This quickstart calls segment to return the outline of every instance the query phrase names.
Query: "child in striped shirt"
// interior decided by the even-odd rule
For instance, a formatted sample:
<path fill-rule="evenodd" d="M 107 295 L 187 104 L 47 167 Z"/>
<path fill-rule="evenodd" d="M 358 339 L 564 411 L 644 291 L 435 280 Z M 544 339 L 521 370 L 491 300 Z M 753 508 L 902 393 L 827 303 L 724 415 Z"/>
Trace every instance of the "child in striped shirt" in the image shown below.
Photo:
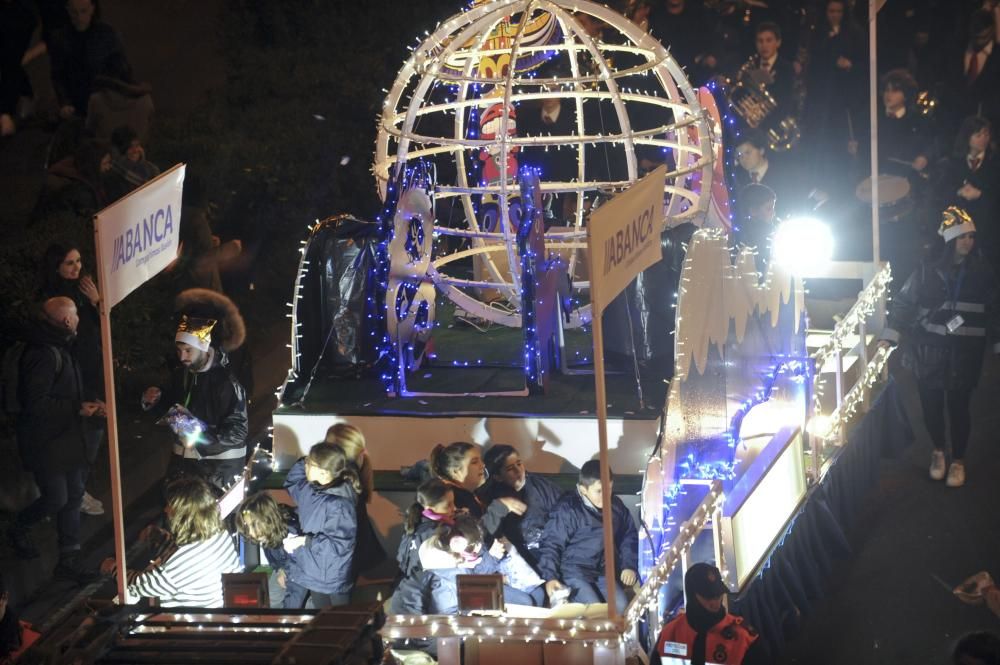
<path fill-rule="evenodd" d="M 128 571 L 127 602 L 132 604 L 142 597 L 157 598 L 161 607 L 222 607 L 224 603 L 222 581 L 222 574 L 243 572 L 232 539 L 224 527 L 216 500 L 207 483 L 199 477 L 181 476 L 168 485 L 166 513 L 170 537 L 156 557 L 144 571 Z"/>

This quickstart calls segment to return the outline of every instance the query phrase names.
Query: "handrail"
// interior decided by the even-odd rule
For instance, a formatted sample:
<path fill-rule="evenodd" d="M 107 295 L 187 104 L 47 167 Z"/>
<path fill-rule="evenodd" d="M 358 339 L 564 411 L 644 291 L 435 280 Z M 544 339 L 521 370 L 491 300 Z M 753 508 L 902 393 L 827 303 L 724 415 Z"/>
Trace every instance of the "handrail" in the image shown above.
<path fill-rule="evenodd" d="M 658 610 L 653 613 L 658 617 L 659 590 L 666 584 L 675 567 L 684 560 L 695 539 L 704 529 L 706 524 L 719 510 L 725 499 L 721 480 L 714 480 L 711 484 L 711 489 L 689 518 L 679 526 L 676 536 L 670 546 L 662 549 L 645 581 L 625 610 L 625 626 L 624 635 L 628 652 L 635 653 L 641 650 L 636 629 L 649 609 Z M 651 634 L 657 634 L 651 630 Z"/>

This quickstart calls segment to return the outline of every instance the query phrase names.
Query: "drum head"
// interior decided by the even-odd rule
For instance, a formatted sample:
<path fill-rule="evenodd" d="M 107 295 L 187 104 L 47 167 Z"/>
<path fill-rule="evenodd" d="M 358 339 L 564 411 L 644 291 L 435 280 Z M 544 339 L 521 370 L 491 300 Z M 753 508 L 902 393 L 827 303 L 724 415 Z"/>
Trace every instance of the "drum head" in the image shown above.
<path fill-rule="evenodd" d="M 910 183 L 905 177 L 890 175 L 880 175 L 878 183 L 879 193 L 879 206 L 882 207 L 894 205 L 906 198 L 910 192 Z M 872 178 L 870 177 L 860 183 L 856 189 L 856 196 L 860 201 L 871 204 L 872 200 Z"/>

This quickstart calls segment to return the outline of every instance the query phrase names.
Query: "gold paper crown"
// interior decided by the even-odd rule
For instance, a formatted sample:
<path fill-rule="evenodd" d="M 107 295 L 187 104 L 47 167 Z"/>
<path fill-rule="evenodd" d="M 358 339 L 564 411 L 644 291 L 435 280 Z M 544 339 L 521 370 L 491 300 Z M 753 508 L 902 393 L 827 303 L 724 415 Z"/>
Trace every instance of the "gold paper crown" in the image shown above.
<path fill-rule="evenodd" d="M 975 232 L 975 225 L 973 219 L 965 210 L 955 206 L 950 206 L 942 212 L 942 221 L 937 233 L 947 242 L 962 235 Z"/>
<path fill-rule="evenodd" d="M 217 321 L 213 319 L 202 319 L 182 315 L 177 330 L 175 338 L 176 341 L 186 343 L 203 351 L 207 351 L 211 342 L 211 333 Z"/>

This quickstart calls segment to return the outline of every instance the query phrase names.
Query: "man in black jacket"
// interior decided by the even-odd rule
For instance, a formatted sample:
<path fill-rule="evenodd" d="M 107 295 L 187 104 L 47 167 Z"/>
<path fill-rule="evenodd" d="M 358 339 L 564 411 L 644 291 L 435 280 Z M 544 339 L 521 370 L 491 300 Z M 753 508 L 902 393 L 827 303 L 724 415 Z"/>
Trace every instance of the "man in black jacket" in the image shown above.
<path fill-rule="evenodd" d="M 188 473 L 202 476 L 217 488 L 225 490 L 242 471 L 245 461 L 248 430 L 247 398 L 243 387 L 230 370 L 227 353 L 239 347 L 245 338 L 244 324 L 234 303 L 223 295 L 204 289 L 188 289 L 177 298 L 180 311 L 190 312 L 181 315 L 175 337 L 176 352 L 180 364 L 172 370 L 170 385 L 165 396 L 159 387 L 150 387 L 144 393 L 142 403 L 145 410 L 154 410 L 157 416 L 169 413 L 173 407 L 181 407 L 191 415 L 199 421 L 196 428 L 182 428 L 173 414 L 168 415 L 168 422 L 174 431 L 173 456 L 167 471 L 167 477 Z"/>
<path fill-rule="evenodd" d="M 546 591 L 550 598 L 554 592 L 566 587 L 571 588 L 573 601 L 587 604 L 606 602 L 606 588 L 604 558 L 604 538 L 601 508 L 604 492 L 600 480 L 600 461 L 590 459 L 581 469 L 577 487 L 563 496 L 552 510 L 541 539 L 538 560 L 540 574 L 546 581 Z M 638 532 L 627 507 L 617 496 L 611 496 L 613 539 L 615 547 L 617 606 L 620 610 L 627 605 L 623 586 L 632 586 L 638 581 Z"/>
<path fill-rule="evenodd" d="M 59 561 L 54 575 L 82 583 L 90 583 L 96 576 L 80 568 L 80 510 L 88 467 L 95 451 L 89 449 L 85 429 L 87 419 L 104 417 L 103 401 L 84 401 L 79 366 L 70 351 L 79 320 L 76 305 L 68 297 L 53 297 L 44 302 L 40 319 L 36 322 L 33 337 L 20 359 L 18 394 L 22 410 L 17 419 L 16 428 L 19 453 L 24 467 L 33 473 L 40 492 L 39 498 L 18 514 L 8 534 L 16 552 L 21 558 L 34 558 L 40 554 L 29 538 L 29 529 L 47 517 L 54 517 L 58 535 Z"/>

